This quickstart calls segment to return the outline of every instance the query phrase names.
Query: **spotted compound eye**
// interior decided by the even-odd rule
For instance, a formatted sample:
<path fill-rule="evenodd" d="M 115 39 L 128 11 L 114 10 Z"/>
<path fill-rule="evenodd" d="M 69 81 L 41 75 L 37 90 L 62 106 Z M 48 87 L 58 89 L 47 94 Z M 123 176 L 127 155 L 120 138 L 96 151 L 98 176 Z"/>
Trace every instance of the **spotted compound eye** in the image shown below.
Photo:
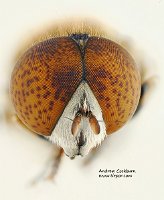
<path fill-rule="evenodd" d="M 119 45 L 112 41 L 107 39 L 94 36 L 90 36 L 86 34 L 75 34 L 64 37 L 52 38 L 41 42 L 33 46 L 24 53 L 17 63 L 13 71 L 11 81 L 11 96 L 17 115 L 28 128 L 37 133 L 42 135 L 49 136 L 52 132 L 56 125 L 69 101 L 81 82 L 86 81 L 91 89 L 101 108 L 103 118 L 106 126 L 107 134 L 112 133 L 122 127 L 133 114 L 137 106 L 139 100 L 141 83 L 140 82 L 140 75 L 132 58 L 126 50 Z"/>

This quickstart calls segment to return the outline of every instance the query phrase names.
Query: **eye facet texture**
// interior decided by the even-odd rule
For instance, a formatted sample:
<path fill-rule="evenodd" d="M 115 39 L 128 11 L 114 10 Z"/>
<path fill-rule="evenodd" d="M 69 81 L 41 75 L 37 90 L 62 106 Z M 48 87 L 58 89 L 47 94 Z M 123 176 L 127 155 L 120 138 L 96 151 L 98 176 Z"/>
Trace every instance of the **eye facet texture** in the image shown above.
<path fill-rule="evenodd" d="M 127 121 L 133 114 L 138 104 L 140 93 L 141 84 L 140 81 L 140 75 L 131 56 L 130 56 L 128 52 L 119 45 L 109 40 L 101 38 L 93 37 L 88 40 L 87 47 L 85 53 L 86 77 L 87 81 L 99 103 L 102 110 L 104 120 L 106 125 L 106 129 L 108 134 L 113 132 L 117 130 L 124 125 Z"/>
<path fill-rule="evenodd" d="M 85 45 L 81 48 L 78 43 L 68 36 L 69 37 L 62 37 L 49 39 L 35 45 L 25 52 L 16 65 L 13 71 L 11 81 L 11 98 L 18 116 L 27 127 L 36 133 L 48 136 L 50 135 L 68 103 L 81 81 L 86 81 L 90 87 L 98 102 L 101 108 L 107 131 L 108 134 L 117 130 L 125 124 L 128 119 L 132 116 L 137 106 L 140 95 L 140 88 L 141 86 L 139 73 L 132 58 L 127 51 L 117 44 L 107 39 L 96 37 L 88 37 L 87 42 L 85 37 Z"/>
<path fill-rule="evenodd" d="M 78 86 L 81 80 L 82 74 L 81 58 L 80 53 L 74 41 L 68 37 L 64 38 L 57 38 L 48 40 L 40 43 L 30 48 L 20 59 L 16 65 L 12 75 L 11 86 L 11 94 L 13 103 L 17 113 L 20 119 L 32 130 L 40 134 L 46 135 L 50 135 L 54 127 L 61 115 L 65 107 Z"/>

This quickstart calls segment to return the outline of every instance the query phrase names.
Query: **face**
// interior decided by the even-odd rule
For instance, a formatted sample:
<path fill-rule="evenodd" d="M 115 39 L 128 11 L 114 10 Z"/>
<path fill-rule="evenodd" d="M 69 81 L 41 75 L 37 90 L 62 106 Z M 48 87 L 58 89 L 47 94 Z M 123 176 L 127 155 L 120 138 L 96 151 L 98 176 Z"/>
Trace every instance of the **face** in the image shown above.
<path fill-rule="evenodd" d="M 66 155 L 73 159 L 76 155 L 86 156 L 92 148 L 100 144 L 105 137 L 106 133 L 105 124 L 103 120 L 102 113 L 99 105 L 90 88 L 86 82 L 82 82 L 75 92 L 73 96 L 65 109 L 54 130 L 52 134 L 49 138 L 52 142 L 56 143 L 64 149 Z"/>
<path fill-rule="evenodd" d="M 92 33 L 88 34 L 84 33 L 76 33 L 60 37 L 54 37 L 38 43 L 27 50 L 18 61 L 13 71 L 11 81 L 11 97 L 18 116 L 23 123 L 31 130 L 36 133 L 44 136 L 54 143 L 63 148 L 66 154 L 71 158 L 77 155 L 83 156 L 88 154 L 90 150 L 100 144 L 107 134 L 113 133 L 122 127 L 132 116 L 137 106 L 140 96 L 140 91 L 141 85 L 139 72 L 132 58 L 127 51 L 113 41 L 97 36 L 92 36 Z"/>

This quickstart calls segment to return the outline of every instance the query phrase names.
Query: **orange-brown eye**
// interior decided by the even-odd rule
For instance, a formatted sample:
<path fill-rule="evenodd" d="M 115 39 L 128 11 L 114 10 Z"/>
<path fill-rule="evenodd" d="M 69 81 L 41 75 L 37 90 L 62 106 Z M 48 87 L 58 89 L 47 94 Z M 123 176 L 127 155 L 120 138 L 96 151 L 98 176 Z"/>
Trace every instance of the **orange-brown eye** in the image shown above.
<path fill-rule="evenodd" d="M 47 136 L 51 134 L 72 96 L 82 81 L 84 81 L 88 84 L 99 104 L 101 109 L 103 118 L 106 126 L 107 134 L 112 133 L 122 127 L 133 114 L 137 106 L 140 95 L 140 89 L 141 85 L 140 80 L 140 75 L 132 58 L 126 50 L 119 45 L 110 40 L 82 33 L 80 34 L 74 34 L 70 36 L 61 37 L 48 39 L 33 46 L 23 54 L 17 63 L 13 71 L 11 81 L 11 98 L 18 116 L 26 126 L 34 132 Z M 91 127 L 96 134 L 100 133 L 100 128 L 96 118 L 92 117 L 90 120 Z M 80 118 L 78 116 L 73 123 L 72 128 L 73 135 L 77 130 Z"/>
<path fill-rule="evenodd" d="M 81 56 L 78 48 L 75 42 L 71 38 L 67 37 L 63 37 L 59 38 L 55 38 L 44 41 L 30 48 L 20 59 L 17 63 L 12 74 L 11 85 L 11 95 L 14 106 L 17 113 L 20 119 L 32 130 L 40 134 L 46 135 L 50 135 L 53 129 L 61 115 L 68 102 L 78 86 L 81 80 L 82 74 L 82 69 Z"/>
<path fill-rule="evenodd" d="M 133 114 L 138 104 L 140 93 L 141 88 L 140 75 L 138 70 L 134 61 L 128 52 L 123 48 L 119 45 L 111 41 L 104 38 L 91 37 L 88 41 L 85 51 L 86 79 L 98 102 L 101 108 L 106 126 L 107 134 L 112 133 L 122 127 Z"/>

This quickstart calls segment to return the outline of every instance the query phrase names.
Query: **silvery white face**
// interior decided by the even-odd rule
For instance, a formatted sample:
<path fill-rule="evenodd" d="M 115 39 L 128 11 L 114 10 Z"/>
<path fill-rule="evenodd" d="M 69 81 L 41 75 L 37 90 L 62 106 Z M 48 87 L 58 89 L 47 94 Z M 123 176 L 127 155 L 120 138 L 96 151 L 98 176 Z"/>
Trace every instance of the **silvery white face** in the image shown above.
<path fill-rule="evenodd" d="M 95 97 L 87 83 L 84 80 L 79 86 L 72 97 L 65 109 L 57 124 L 52 133 L 51 136 L 47 137 L 51 142 L 55 143 L 64 149 L 65 154 L 71 158 L 73 158 L 77 155 L 86 156 L 92 148 L 100 144 L 104 139 L 106 135 L 106 129 L 104 121 L 102 115 L 101 109 Z"/>

